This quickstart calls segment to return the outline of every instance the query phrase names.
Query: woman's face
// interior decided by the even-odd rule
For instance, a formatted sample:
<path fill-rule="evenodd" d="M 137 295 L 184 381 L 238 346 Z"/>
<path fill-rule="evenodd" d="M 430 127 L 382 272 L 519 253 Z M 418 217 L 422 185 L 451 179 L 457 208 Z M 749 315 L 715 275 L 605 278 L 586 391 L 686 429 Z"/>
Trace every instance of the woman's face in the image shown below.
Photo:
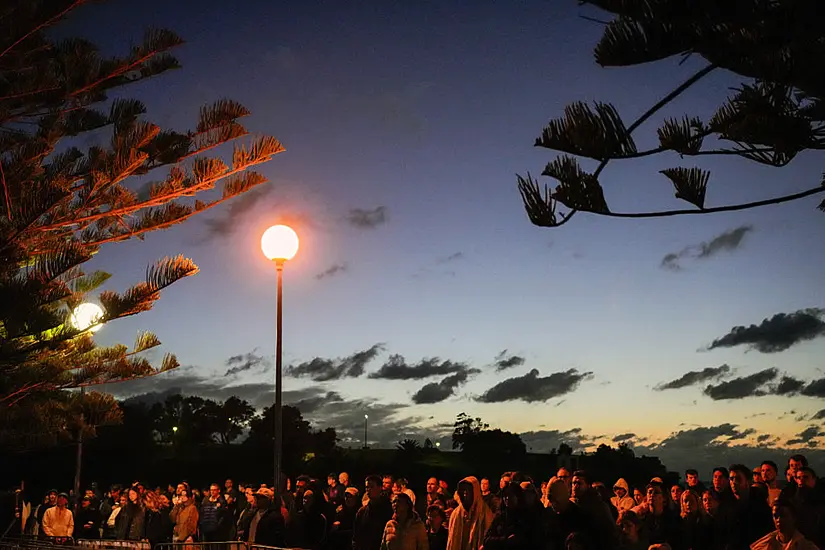
<path fill-rule="evenodd" d="M 254 492 L 252 488 L 247 488 L 245 492 L 246 499 L 249 504 L 253 504 L 255 503 L 255 499 Z"/>
<path fill-rule="evenodd" d="M 179 495 L 179 502 L 183 504 L 184 504 L 188 503 L 190 499 L 189 494 L 186 490 L 183 490 Z"/>
<path fill-rule="evenodd" d="M 437 513 L 430 513 L 428 516 L 428 521 L 430 526 L 432 530 L 436 531 L 442 526 L 443 522 L 441 515 Z"/>
<path fill-rule="evenodd" d="M 126 495 L 125 494 L 121 494 L 119 500 L 121 506 L 126 506 L 127 502 L 128 504 L 128 499 Z"/>
<path fill-rule="evenodd" d="M 409 507 L 407 503 L 406 499 L 400 498 L 394 498 L 392 502 L 393 511 L 396 516 L 403 517 L 407 517 L 409 513 Z"/>
<path fill-rule="evenodd" d="M 128 493 L 128 495 L 129 501 L 136 504 L 139 500 L 139 495 L 138 491 L 134 489 L 130 489 Z"/>
<path fill-rule="evenodd" d="M 699 511 L 699 505 L 698 501 L 696 497 L 692 492 L 688 491 L 684 491 L 681 496 L 682 512 L 686 515 L 691 515 Z"/>
<path fill-rule="evenodd" d="M 633 495 L 633 497 L 637 505 L 642 503 L 644 501 L 645 497 L 641 490 L 637 489 L 635 489 Z"/>
<path fill-rule="evenodd" d="M 711 515 L 715 514 L 719 504 L 709 493 L 705 493 L 702 497 L 702 502 L 705 512 Z"/>

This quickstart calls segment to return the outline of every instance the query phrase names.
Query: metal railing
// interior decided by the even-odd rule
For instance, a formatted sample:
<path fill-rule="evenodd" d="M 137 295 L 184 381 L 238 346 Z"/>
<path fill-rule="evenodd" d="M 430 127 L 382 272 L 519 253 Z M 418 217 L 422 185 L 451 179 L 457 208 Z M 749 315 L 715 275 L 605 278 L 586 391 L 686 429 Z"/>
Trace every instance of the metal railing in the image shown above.
<path fill-rule="evenodd" d="M 122 540 L 98 539 L 79 539 L 77 542 L 77 546 L 87 548 L 92 548 L 104 550 L 124 549 L 143 550 L 151 550 L 151 543 L 144 541 Z"/>
<path fill-rule="evenodd" d="M 60 547 L 68 547 L 86 550 L 302 550 L 295 548 L 284 548 L 240 541 L 210 542 L 194 542 L 157 543 L 153 548 L 150 543 L 145 541 L 121 540 L 111 540 L 103 539 L 97 540 L 81 539 L 75 540 L 70 537 L 52 537 L 20 536 L 18 537 L 6 537 L 0 538 L 0 550 L 56 550 Z"/>

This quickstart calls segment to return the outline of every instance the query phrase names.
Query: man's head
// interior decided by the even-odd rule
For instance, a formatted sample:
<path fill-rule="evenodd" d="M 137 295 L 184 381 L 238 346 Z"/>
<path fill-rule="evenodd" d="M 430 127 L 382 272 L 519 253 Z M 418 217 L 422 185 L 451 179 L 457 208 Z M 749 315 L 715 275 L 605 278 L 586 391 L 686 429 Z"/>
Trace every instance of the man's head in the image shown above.
<path fill-rule="evenodd" d="M 790 535 L 796 531 L 796 508 L 792 503 L 784 499 L 779 499 L 774 504 L 771 509 L 775 527 L 780 533 Z"/>
<path fill-rule="evenodd" d="M 748 496 L 751 483 L 750 482 L 751 471 L 745 466 L 741 464 L 733 464 L 729 470 L 729 478 L 731 490 L 736 498 L 742 498 Z"/>
<path fill-rule="evenodd" d="M 507 474 L 505 474 L 501 476 L 499 485 L 501 490 L 505 489 L 510 483 L 511 479 L 511 477 Z"/>
<path fill-rule="evenodd" d="M 761 472 L 761 466 L 757 466 L 759 467 L 755 467 L 752 471 L 752 483 L 755 484 L 759 484 L 763 483 L 763 480 Z"/>
<path fill-rule="evenodd" d="M 772 461 L 768 460 L 762 462 L 760 469 L 761 475 L 762 480 L 767 484 L 771 484 L 776 481 L 778 471 L 778 467 L 776 463 Z"/>
<path fill-rule="evenodd" d="M 307 488 L 311 479 L 307 476 L 302 475 L 296 478 L 295 486 L 296 494 L 301 496 Z"/>
<path fill-rule="evenodd" d="M 81 502 L 81 507 L 84 508 L 88 508 L 91 504 L 91 497 L 88 496 L 84 496 Z"/>
<path fill-rule="evenodd" d="M 347 472 L 341 472 L 338 477 L 339 483 L 346 486 L 349 482 L 349 476 Z"/>
<path fill-rule="evenodd" d="M 790 456 L 788 463 L 788 467 L 794 478 L 796 477 L 796 473 L 803 467 L 808 466 L 808 462 L 805 456 L 800 454 Z"/>
<path fill-rule="evenodd" d="M 255 492 L 251 487 L 247 487 L 245 490 L 245 496 L 246 500 L 250 505 L 255 504 L 256 501 Z"/>
<path fill-rule="evenodd" d="M 468 511 L 473 507 L 475 497 L 472 483 L 468 481 L 464 480 L 458 484 L 457 493 L 461 504 L 464 510 Z"/>
<path fill-rule="evenodd" d="M 224 486 L 227 491 L 233 490 L 234 484 L 232 479 L 226 479 L 225 482 Z"/>
<path fill-rule="evenodd" d="M 438 481 L 436 478 L 432 477 L 427 480 L 426 488 L 426 492 L 431 495 L 436 493 L 438 489 Z"/>
<path fill-rule="evenodd" d="M 627 491 L 625 487 L 617 484 L 618 485 L 614 485 L 613 490 L 614 494 L 620 499 L 623 498 L 627 495 Z"/>
<path fill-rule="evenodd" d="M 56 506 L 60 508 L 64 508 L 67 507 L 69 498 L 67 494 L 65 493 L 61 493 L 57 495 L 56 502 Z"/>
<path fill-rule="evenodd" d="M 713 471 L 712 483 L 713 487 L 717 492 L 721 493 L 727 491 L 729 488 L 729 474 L 727 469 L 723 467 L 716 467 Z"/>
<path fill-rule="evenodd" d="M 269 507 L 274 497 L 274 493 L 271 489 L 262 487 L 258 489 L 255 493 L 255 504 L 256 508 L 263 510 Z"/>
<path fill-rule="evenodd" d="M 394 482 L 393 476 L 389 475 L 384 475 L 382 479 L 382 490 L 386 492 L 391 492 Z"/>
<path fill-rule="evenodd" d="M 688 469 L 685 473 L 686 485 L 689 487 L 696 487 L 699 483 L 699 475 L 697 470 L 693 469 Z"/>
<path fill-rule="evenodd" d="M 586 473 L 582 470 L 577 470 L 573 473 L 572 480 L 572 497 L 575 499 L 581 498 L 586 492 L 589 487 L 589 484 Z"/>
<path fill-rule="evenodd" d="M 214 483 L 210 485 L 209 491 L 210 499 L 215 500 L 219 498 L 221 493 L 221 491 L 220 486 L 216 483 Z"/>
<path fill-rule="evenodd" d="M 480 482 L 480 487 L 482 494 L 488 494 L 490 491 L 490 482 L 488 478 L 482 478 Z"/>
<path fill-rule="evenodd" d="M 365 490 L 367 495 L 369 499 L 375 499 L 379 497 L 382 492 L 382 478 L 377 475 L 369 475 L 365 480 Z"/>
<path fill-rule="evenodd" d="M 807 466 L 803 466 L 796 472 L 795 476 L 795 480 L 798 487 L 803 487 L 812 489 L 816 486 L 817 478 L 814 470 Z"/>
<path fill-rule="evenodd" d="M 334 473 L 330 473 L 327 477 L 327 482 L 328 486 L 333 487 L 337 484 L 337 478 L 338 476 Z"/>

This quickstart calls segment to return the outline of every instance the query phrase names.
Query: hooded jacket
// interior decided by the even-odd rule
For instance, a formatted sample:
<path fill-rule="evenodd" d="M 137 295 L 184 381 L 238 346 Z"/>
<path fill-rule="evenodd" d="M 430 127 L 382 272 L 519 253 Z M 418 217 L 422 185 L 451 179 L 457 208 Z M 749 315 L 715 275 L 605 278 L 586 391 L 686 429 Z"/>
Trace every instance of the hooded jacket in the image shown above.
<path fill-rule="evenodd" d="M 494 515 L 482 498 L 479 481 L 476 477 L 470 476 L 463 479 L 460 483 L 470 483 L 473 491 L 473 502 L 470 510 L 465 510 L 457 490 L 454 497 L 458 505 L 450 516 L 447 550 L 477 550 L 482 546 L 484 537 L 493 521 Z"/>
<path fill-rule="evenodd" d="M 622 487 L 625 491 L 625 496 L 621 498 L 614 495 L 610 500 L 611 504 L 620 512 L 624 510 L 629 510 L 635 506 L 635 502 L 631 495 L 628 484 L 623 478 L 619 478 L 612 488 Z"/>

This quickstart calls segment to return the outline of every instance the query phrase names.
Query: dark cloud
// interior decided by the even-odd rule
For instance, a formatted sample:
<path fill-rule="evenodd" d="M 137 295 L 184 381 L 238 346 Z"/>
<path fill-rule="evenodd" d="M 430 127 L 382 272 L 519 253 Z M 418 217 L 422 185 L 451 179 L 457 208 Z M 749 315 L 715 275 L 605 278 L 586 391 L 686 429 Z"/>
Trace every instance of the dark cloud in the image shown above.
<path fill-rule="evenodd" d="M 785 375 L 783 375 L 773 391 L 774 394 L 779 395 L 795 395 L 803 388 L 804 382 L 793 377 Z"/>
<path fill-rule="evenodd" d="M 509 354 L 507 349 L 505 349 L 496 356 L 494 364 L 497 372 L 505 370 L 525 364 L 525 358 L 521 356 Z"/>
<path fill-rule="evenodd" d="M 227 204 L 217 206 L 219 213 L 210 217 L 206 217 L 202 220 L 206 232 L 201 236 L 203 242 L 226 237 L 232 234 L 239 227 L 239 219 L 251 211 L 275 189 L 271 185 L 263 184 L 229 200 Z"/>
<path fill-rule="evenodd" d="M 347 378 L 356 378 L 364 374 L 366 365 L 377 357 L 385 348 L 384 344 L 378 343 L 365 350 L 357 352 L 347 357 L 334 359 L 316 357 L 311 360 L 295 365 L 289 366 L 286 371 L 287 375 L 296 378 L 309 378 L 316 382 L 322 382 Z"/>
<path fill-rule="evenodd" d="M 573 392 L 582 381 L 592 378 L 592 372 L 579 373 L 577 369 L 570 369 L 566 371 L 554 373 L 546 377 L 540 377 L 538 369 L 533 369 L 527 374 L 503 380 L 485 392 L 477 398 L 479 402 L 494 403 L 518 400 L 529 402 L 541 402 Z"/>
<path fill-rule="evenodd" d="M 821 378 L 808 383 L 803 389 L 799 390 L 802 395 L 810 397 L 825 397 L 825 378 Z"/>
<path fill-rule="evenodd" d="M 349 268 L 347 263 L 343 263 L 339 264 L 334 264 L 325 270 L 315 275 L 315 279 L 319 280 L 333 276 L 345 273 Z"/>
<path fill-rule="evenodd" d="M 479 369 L 468 369 L 446 377 L 439 382 L 435 382 L 429 383 L 420 388 L 412 397 L 413 402 L 417 404 L 432 404 L 444 401 L 454 395 L 456 389 L 461 385 L 465 383 L 470 375 L 480 373 Z"/>
<path fill-rule="evenodd" d="M 721 378 L 729 374 L 731 369 L 726 363 L 718 367 L 707 367 L 700 371 L 690 371 L 676 379 L 668 382 L 657 385 L 654 389 L 660 391 L 672 389 L 679 389 L 710 380 Z"/>
<path fill-rule="evenodd" d="M 245 354 L 237 355 L 231 357 L 225 362 L 228 369 L 225 374 L 225 376 L 229 376 L 248 371 L 260 366 L 267 367 L 271 365 L 271 361 L 267 358 L 256 353 L 257 349 Z"/>
<path fill-rule="evenodd" d="M 408 364 L 403 356 L 394 353 L 379 370 L 369 374 L 369 379 L 404 380 L 422 379 L 438 375 L 448 375 L 467 371 L 469 366 L 465 363 L 443 360 L 437 357 L 425 358 L 416 364 Z"/>
<path fill-rule="evenodd" d="M 752 231 L 753 227 L 748 225 L 739 227 L 725 232 L 717 236 L 711 240 L 694 245 L 687 246 L 678 252 L 668 254 L 663 257 L 660 266 L 665 269 L 676 271 L 683 269 L 679 261 L 689 259 L 706 259 L 716 255 L 722 251 L 732 252 L 739 248 L 742 244 L 746 234 Z"/>
<path fill-rule="evenodd" d="M 368 209 L 354 208 L 349 210 L 346 220 L 351 225 L 360 229 L 373 229 L 387 222 L 388 218 L 387 213 L 387 208 L 384 206 L 379 206 L 373 209 Z"/>
<path fill-rule="evenodd" d="M 766 384 L 776 379 L 779 371 L 775 368 L 769 368 L 747 376 L 737 378 L 714 385 L 709 385 L 705 387 L 703 393 L 714 400 L 719 400 L 740 399 L 753 396 L 763 396 L 771 393 L 771 388 L 765 388 Z"/>
<path fill-rule="evenodd" d="M 779 313 L 768 319 L 764 319 L 759 325 L 741 326 L 734 326 L 728 334 L 713 341 L 706 349 L 727 348 L 744 345 L 763 353 L 774 353 L 783 351 L 801 342 L 815 339 L 825 335 L 825 322 L 822 318 L 825 310 L 818 308 L 807 308 L 791 313 Z"/>
<path fill-rule="evenodd" d="M 441 257 L 436 260 L 436 263 L 440 265 L 453 262 L 460 260 L 464 258 L 464 253 L 459 251 L 446 256 Z"/>
<path fill-rule="evenodd" d="M 654 446 L 654 448 L 674 448 L 686 450 L 725 445 L 732 441 L 744 439 L 749 435 L 754 434 L 756 430 L 750 429 L 740 430 L 736 424 L 725 423 L 716 426 L 698 427 L 675 432 Z"/>
<path fill-rule="evenodd" d="M 819 443 L 818 438 L 825 436 L 825 432 L 818 426 L 809 426 L 803 430 L 794 438 L 788 440 L 786 444 L 791 446 L 800 445 L 804 445 L 810 448 L 818 447 Z"/>
<path fill-rule="evenodd" d="M 757 443 L 765 443 L 770 440 L 774 437 L 770 434 L 761 434 L 756 437 Z"/>
<path fill-rule="evenodd" d="M 526 446 L 534 452 L 548 452 L 559 447 L 563 443 L 569 445 L 574 451 L 585 450 L 594 439 L 584 434 L 581 428 L 577 427 L 567 430 L 545 430 L 531 431 L 520 433 L 519 435 Z"/>
<path fill-rule="evenodd" d="M 625 442 L 633 440 L 637 438 L 637 434 L 630 432 L 628 433 L 620 434 L 613 437 L 612 441 L 615 443 Z"/>

